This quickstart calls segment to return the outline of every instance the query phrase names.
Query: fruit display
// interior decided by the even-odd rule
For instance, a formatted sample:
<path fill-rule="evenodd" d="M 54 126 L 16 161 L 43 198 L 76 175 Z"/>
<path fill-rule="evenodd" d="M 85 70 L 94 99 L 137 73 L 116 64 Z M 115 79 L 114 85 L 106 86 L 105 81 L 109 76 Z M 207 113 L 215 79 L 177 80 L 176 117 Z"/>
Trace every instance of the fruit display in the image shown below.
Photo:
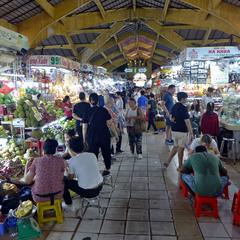
<path fill-rule="evenodd" d="M 26 164 L 26 160 L 27 161 L 34 158 L 39 157 L 39 155 L 37 151 L 31 148 L 27 149 L 27 150 L 23 157 L 24 161 L 24 163 L 22 160 L 22 164 L 24 165 Z"/>
<path fill-rule="evenodd" d="M 40 113 L 36 103 L 32 100 L 32 96 L 30 95 L 25 96 L 27 97 L 20 98 L 20 99 L 17 103 L 17 107 L 15 113 L 15 117 L 20 118 L 24 118 L 25 120 L 26 127 L 38 127 L 43 126 L 44 122 L 41 113 Z"/>
<path fill-rule="evenodd" d="M 0 125 L 0 138 L 7 138 L 9 133 L 8 131 L 3 128 L 4 127 Z"/>
<path fill-rule="evenodd" d="M 62 120 L 60 121 L 60 125 L 61 125 L 64 131 L 71 129 L 74 129 L 76 125 L 76 120 L 74 119 L 70 120 Z"/>
<path fill-rule="evenodd" d="M 1 93 L 0 94 L 0 105 L 7 105 L 14 104 L 15 103 L 11 94 L 7 94 L 5 95 Z"/>
<path fill-rule="evenodd" d="M 14 184 L 8 183 L 4 183 L 2 187 L 4 189 L 2 190 L 8 191 L 12 191 L 17 192 L 17 190 L 18 190 L 16 185 Z"/>
<path fill-rule="evenodd" d="M 9 177 L 15 177 L 21 175 L 24 171 L 23 163 L 26 162 L 26 161 L 23 156 L 25 152 L 25 147 L 23 143 L 18 143 L 14 140 L 10 140 L 7 144 L 0 152 L 0 173 L 2 176 Z"/>
<path fill-rule="evenodd" d="M 19 218 L 25 217 L 31 213 L 33 206 L 33 205 L 32 201 L 28 200 L 26 201 L 24 201 L 21 203 L 20 204 L 15 212 L 15 216 Z"/>
<path fill-rule="evenodd" d="M 63 117 L 64 115 L 64 111 L 61 109 L 57 109 L 56 112 L 56 117 L 57 119 Z"/>

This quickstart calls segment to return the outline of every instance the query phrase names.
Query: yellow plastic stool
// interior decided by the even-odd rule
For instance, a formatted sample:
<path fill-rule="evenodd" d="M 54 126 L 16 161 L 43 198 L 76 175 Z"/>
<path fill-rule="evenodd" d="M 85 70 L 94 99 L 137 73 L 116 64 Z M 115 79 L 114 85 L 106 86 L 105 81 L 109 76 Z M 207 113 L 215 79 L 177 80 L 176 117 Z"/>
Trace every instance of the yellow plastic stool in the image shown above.
<path fill-rule="evenodd" d="M 53 205 L 52 206 L 50 201 L 42 202 L 37 203 L 37 214 L 38 222 L 40 226 L 48 222 L 55 221 L 60 224 L 63 223 L 63 213 L 61 205 L 62 201 L 63 200 L 55 200 Z M 53 217 L 45 217 L 44 214 L 47 211 L 51 211 L 52 209 L 55 213 L 55 216 Z"/>

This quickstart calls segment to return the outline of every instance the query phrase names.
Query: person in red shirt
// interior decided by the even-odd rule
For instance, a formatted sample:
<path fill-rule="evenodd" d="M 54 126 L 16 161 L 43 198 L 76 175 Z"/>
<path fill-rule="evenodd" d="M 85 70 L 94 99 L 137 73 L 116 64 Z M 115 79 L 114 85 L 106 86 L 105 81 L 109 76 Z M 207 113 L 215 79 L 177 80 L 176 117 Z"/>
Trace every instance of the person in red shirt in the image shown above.
<path fill-rule="evenodd" d="M 202 115 L 201 122 L 201 130 L 202 134 L 208 134 L 214 137 L 216 137 L 218 136 L 220 131 L 219 122 L 218 114 L 214 112 L 214 103 L 210 102 L 207 105 L 207 109 L 205 113 Z"/>
<path fill-rule="evenodd" d="M 70 100 L 70 97 L 69 96 L 65 96 L 63 100 L 63 106 L 64 114 L 68 120 L 71 120 L 73 118 L 72 115 L 72 104 Z"/>

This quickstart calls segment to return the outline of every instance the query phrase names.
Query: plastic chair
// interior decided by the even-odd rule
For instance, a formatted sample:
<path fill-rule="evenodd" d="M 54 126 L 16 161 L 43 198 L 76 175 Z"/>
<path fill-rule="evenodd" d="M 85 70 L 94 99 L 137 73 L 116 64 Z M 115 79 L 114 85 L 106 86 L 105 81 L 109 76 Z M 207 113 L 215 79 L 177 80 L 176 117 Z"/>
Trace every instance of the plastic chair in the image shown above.
<path fill-rule="evenodd" d="M 224 188 L 222 196 L 224 199 L 229 199 L 229 188 L 227 188 L 231 185 L 230 181 Z"/>
<path fill-rule="evenodd" d="M 197 194 L 196 193 L 195 200 L 195 204 L 194 208 L 196 217 L 198 218 L 201 216 L 206 216 L 210 217 L 219 218 L 218 210 L 218 206 L 217 197 L 213 197 L 201 196 Z M 206 206 L 207 206 L 211 208 L 210 210 L 204 210 L 203 207 Z"/>
<path fill-rule="evenodd" d="M 63 223 L 63 213 L 61 205 L 62 201 L 63 200 L 55 200 L 53 205 L 52 206 L 50 201 L 42 202 L 37 203 L 37 216 L 38 222 L 40 226 L 48 222 L 55 221 L 60 224 Z M 51 212 L 54 211 L 55 215 L 56 216 L 52 216 L 48 217 L 46 216 L 46 212 Z"/>

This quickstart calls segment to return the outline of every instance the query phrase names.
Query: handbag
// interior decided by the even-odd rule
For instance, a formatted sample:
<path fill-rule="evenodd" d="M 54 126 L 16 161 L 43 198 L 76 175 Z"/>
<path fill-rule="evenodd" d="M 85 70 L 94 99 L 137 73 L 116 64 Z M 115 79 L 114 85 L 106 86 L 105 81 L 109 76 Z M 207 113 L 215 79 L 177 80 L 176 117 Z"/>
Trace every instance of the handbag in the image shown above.
<path fill-rule="evenodd" d="M 139 108 L 137 110 L 137 117 L 139 117 L 135 120 L 134 127 L 136 133 L 142 133 L 146 131 L 146 123 L 144 118 L 141 118 L 141 114 L 142 115 Z"/>

